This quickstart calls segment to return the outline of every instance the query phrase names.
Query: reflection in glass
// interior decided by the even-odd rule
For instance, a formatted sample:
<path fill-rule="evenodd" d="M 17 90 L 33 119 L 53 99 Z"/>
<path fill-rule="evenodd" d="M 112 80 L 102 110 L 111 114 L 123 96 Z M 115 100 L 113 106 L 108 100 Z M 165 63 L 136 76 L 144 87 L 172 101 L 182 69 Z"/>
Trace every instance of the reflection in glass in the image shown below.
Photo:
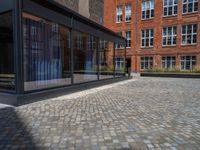
<path fill-rule="evenodd" d="M 15 81 L 14 64 L 14 60 L 13 41 L 13 29 L 12 16 L 12 12 L 6 12 L 8 13 L 1 14 L 0 17 L 0 89 L 13 90 L 15 89 Z"/>
<path fill-rule="evenodd" d="M 71 64 L 69 38 L 69 29 L 60 25 L 46 20 L 23 12 L 23 23 L 24 45 L 24 68 L 25 86 L 25 90 L 34 90 L 38 89 L 49 88 L 57 86 L 62 86 L 71 84 L 71 75 L 70 68 Z"/>
<path fill-rule="evenodd" d="M 122 46 L 121 45 L 122 49 L 116 50 L 115 53 L 115 73 L 116 77 L 119 77 L 124 76 L 125 72 L 125 47 Z"/>
<path fill-rule="evenodd" d="M 99 63 L 100 79 L 104 79 L 113 78 L 114 76 L 114 66 L 113 62 L 114 58 L 113 55 L 114 57 L 114 44 L 111 42 L 105 41 L 107 40 L 100 39 L 99 44 L 100 44 L 99 47 Z"/>
<path fill-rule="evenodd" d="M 97 58 L 96 43 L 96 39 L 94 36 L 88 35 L 77 31 L 75 32 L 74 33 L 74 40 L 73 38 L 74 46 L 74 83 L 79 83 L 92 81 L 97 80 Z"/>

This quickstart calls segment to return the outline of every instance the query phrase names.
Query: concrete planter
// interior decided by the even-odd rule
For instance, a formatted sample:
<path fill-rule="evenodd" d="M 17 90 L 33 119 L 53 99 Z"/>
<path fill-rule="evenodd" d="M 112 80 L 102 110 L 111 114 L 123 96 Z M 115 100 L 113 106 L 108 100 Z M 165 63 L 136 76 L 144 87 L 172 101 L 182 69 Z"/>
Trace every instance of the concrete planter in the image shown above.
<path fill-rule="evenodd" d="M 200 78 L 200 73 L 172 73 L 158 72 L 142 72 L 141 75 L 141 77 L 162 77 L 177 78 Z"/>

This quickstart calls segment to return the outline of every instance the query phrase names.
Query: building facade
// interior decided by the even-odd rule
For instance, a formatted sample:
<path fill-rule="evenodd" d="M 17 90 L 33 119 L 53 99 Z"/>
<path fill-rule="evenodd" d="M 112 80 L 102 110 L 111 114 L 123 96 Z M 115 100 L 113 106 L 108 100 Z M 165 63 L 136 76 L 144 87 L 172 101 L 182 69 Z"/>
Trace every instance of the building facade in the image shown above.
<path fill-rule="evenodd" d="M 132 71 L 137 72 L 148 70 L 154 68 L 160 69 L 191 70 L 198 69 L 200 66 L 200 4 L 199 0 L 105 0 L 104 3 L 104 25 L 117 33 L 126 37 L 127 39 L 127 56 L 126 60 L 128 65 L 130 65 Z M 120 45 L 115 46 L 120 50 Z"/>
<path fill-rule="evenodd" d="M 99 82 L 100 83 L 113 80 L 115 81 L 125 77 L 125 69 L 119 71 L 115 66 L 115 58 L 119 55 L 115 48 L 115 43 L 125 46 L 126 42 L 126 39 L 101 25 L 63 6 L 58 3 L 51 0 L 39 1 L 41 0 L 2 0 L 0 3 L 0 45 L 1 49 L 0 54 L 0 102 L 17 105 L 18 104 L 26 103 L 28 98 L 32 99 L 36 96 L 42 97 L 50 95 L 54 96 L 59 93 L 64 93 L 73 87 L 78 87 Z M 125 59 L 125 48 L 120 55 L 124 55 L 123 59 Z"/>
<path fill-rule="evenodd" d="M 73 10 L 90 19 L 100 24 L 103 24 L 103 20 L 104 10 L 103 12 L 104 5 L 104 1 L 102 0 L 53 0 Z"/>

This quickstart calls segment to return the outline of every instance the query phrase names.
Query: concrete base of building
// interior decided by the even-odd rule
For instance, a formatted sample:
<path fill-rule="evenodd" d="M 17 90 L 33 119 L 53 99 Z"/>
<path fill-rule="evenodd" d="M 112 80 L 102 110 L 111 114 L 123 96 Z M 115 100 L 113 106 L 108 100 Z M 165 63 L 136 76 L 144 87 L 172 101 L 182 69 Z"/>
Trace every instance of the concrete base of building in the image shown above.
<path fill-rule="evenodd" d="M 46 90 L 38 92 L 24 94 L 22 95 L 14 94 L 0 93 L 0 103 L 7 104 L 15 106 L 18 106 L 27 104 L 35 102 L 40 101 L 51 98 L 53 98 L 68 94 L 92 88 L 101 86 L 118 82 L 126 80 L 131 79 L 131 77 L 121 77 L 119 78 L 110 79 L 106 79 L 104 80 L 91 82 L 80 84 L 67 87 L 58 88 L 54 89 Z"/>
<path fill-rule="evenodd" d="M 177 78 L 199 78 L 200 80 L 200 73 L 154 73 L 150 72 L 152 73 L 146 72 L 140 74 L 142 78 L 143 77 L 162 77 Z"/>

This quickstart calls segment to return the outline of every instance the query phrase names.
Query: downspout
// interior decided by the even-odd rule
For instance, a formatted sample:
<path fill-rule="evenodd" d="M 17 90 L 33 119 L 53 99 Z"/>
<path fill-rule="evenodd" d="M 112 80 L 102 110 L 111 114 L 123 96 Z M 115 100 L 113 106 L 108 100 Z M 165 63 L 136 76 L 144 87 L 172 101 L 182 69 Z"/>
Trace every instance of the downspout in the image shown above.
<path fill-rule="evenodd" d="M 135 72 L 138 72 L 138 64 L 137 60 L 138 62 L 137 57 L 137 53 L 139 52 L 137 52 L 139 48 L 138 45 L 139 41 L 138 37 L 140 36 L 138 36 L 139 32 L 139 27 L 138 26 L 139 22 L 138 24 L 139 20 L 138 14 L 139 14 L 138 10 L 139 4 L 139 0 L 137 0 L 136 7 L 136 49 L 135 62 Z"/>

